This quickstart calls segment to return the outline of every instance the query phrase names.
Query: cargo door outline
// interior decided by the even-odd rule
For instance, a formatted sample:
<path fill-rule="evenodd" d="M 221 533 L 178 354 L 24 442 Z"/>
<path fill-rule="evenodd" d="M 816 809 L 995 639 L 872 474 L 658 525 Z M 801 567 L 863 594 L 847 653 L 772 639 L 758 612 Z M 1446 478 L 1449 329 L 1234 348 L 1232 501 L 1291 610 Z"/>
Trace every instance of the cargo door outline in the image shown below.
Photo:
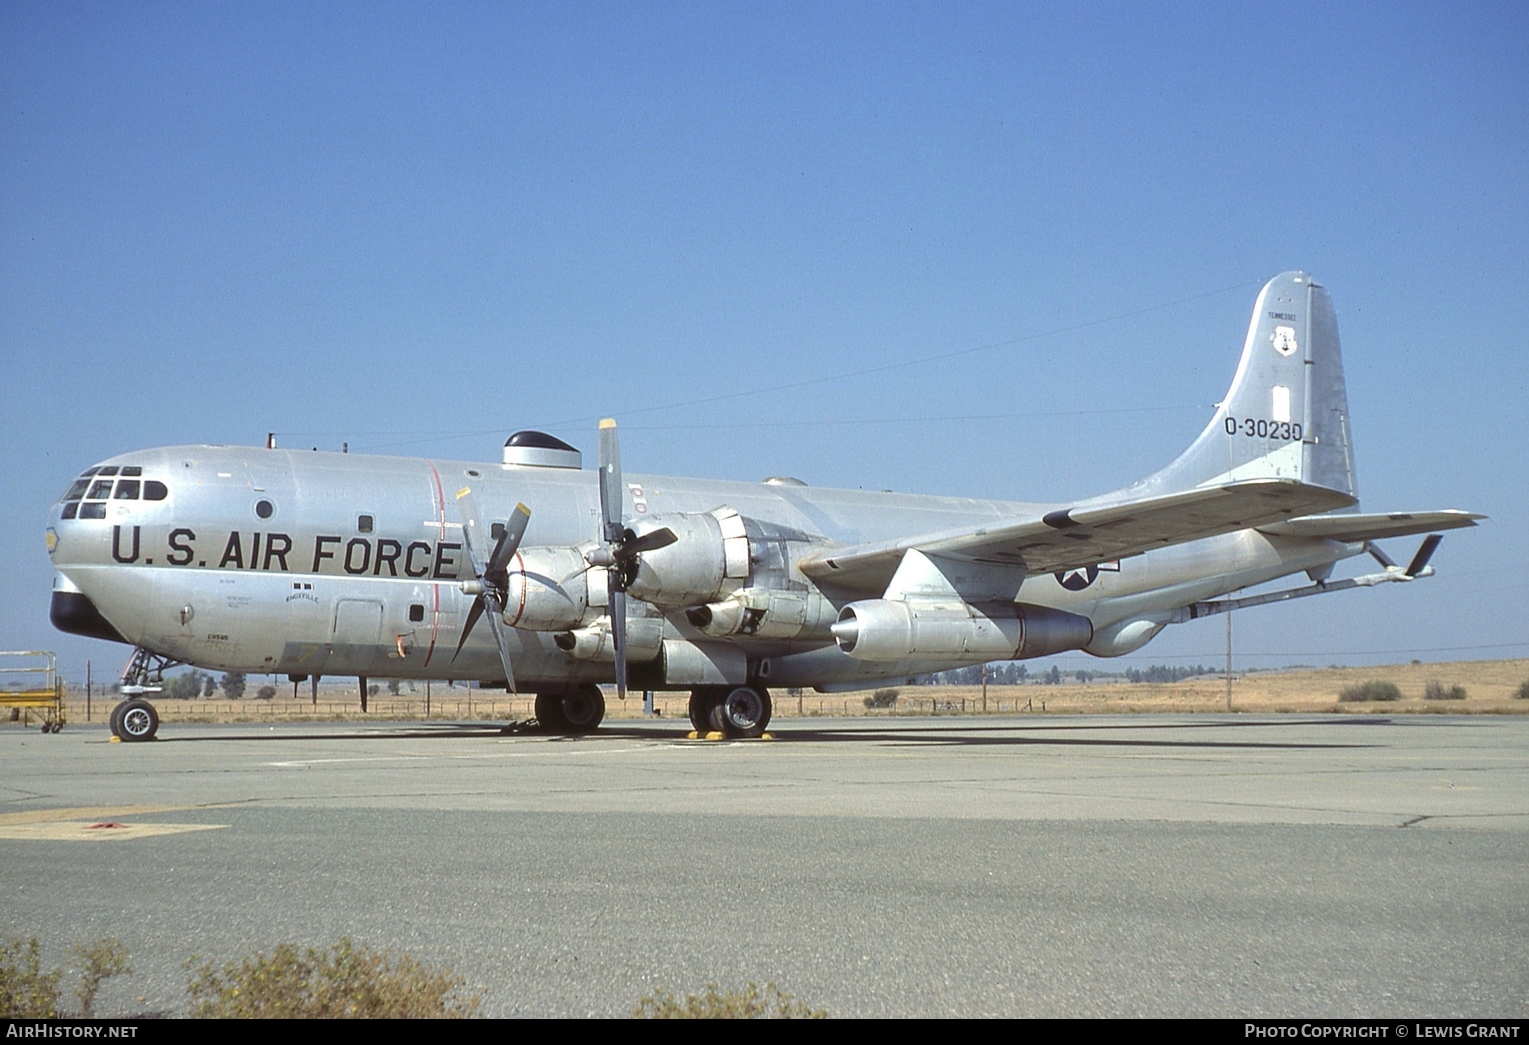
<path fill-rule="evenodd" d="M 359 673 L 368 670 L 377 657 L 384 609 L 381 600 L 345 598 L 336 600 L 329 646 L 330 656 L 326 668 L 332 673 Z"/>

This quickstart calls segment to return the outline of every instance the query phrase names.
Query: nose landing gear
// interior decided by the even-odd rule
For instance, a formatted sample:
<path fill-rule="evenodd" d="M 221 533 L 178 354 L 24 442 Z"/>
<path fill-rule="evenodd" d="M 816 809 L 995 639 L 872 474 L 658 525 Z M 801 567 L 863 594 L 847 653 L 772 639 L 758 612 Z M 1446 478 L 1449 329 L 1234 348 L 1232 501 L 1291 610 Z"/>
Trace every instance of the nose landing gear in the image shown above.
<path fill-rule="evenodd" d="M 119 690 L 129 697 L 111 710 L 109 721 L 112 735 L 125 742 L 149 741 L 155 737 L 159 723 L 159 717 L 152 704 L 142 698 L 142 694 L 163 692 L 163 671 L 182 663 L 147 651 L 141 647 L 136 649 L 124 672 Z"/>

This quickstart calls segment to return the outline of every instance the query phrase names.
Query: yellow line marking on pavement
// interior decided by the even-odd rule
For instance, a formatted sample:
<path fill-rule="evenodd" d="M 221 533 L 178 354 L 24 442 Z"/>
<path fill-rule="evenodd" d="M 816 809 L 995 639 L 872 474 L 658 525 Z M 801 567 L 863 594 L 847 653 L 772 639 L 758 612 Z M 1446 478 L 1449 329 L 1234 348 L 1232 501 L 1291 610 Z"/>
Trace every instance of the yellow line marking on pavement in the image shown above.
<path fill-rule="evenodd" d="M 45 809 L 36 809 L 0 814 L 0 827 L 6 826 L 72 820 L 88 819 L 92 822 L 146 814 L 181 811 L 205 807 L 182 804 L 172 805 L 133 805 L 90 807 L 64 807 Z"/>
<path fill-rule="evenodd" d="M 120 840 L 225 828 L 227 824 L 188 824 L 154 823 L 128 824 L 115 821 L 60 821 L 28 823 L 0 826 L 0 840 L 40 840 L 89 841 Z"/>

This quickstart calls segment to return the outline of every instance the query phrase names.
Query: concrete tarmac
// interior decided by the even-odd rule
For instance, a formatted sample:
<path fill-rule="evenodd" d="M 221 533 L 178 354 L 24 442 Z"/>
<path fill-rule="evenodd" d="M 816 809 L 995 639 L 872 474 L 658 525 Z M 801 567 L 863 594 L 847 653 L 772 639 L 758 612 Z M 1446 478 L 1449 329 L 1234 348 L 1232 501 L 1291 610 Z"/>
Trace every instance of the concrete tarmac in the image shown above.
<path fill-rule="evenodd" d="M 40 937 L 47 964 L 65 964 L 70 943 L 115 935 L 130 949 L 135 973 L 104 988 L 96 1012 L 185 1012 L 188 957 L 224 961 L 286 941 L 324 946 L 343 936 L 449 966 L 484 994 L 487 1015 L 623 1016 L 655 986 L 677 993 L 769 981 L 836 1016 L 1206 1016 L 1525 1017 L 1529 1006 L 1529 717 L 1192 715 L 1105 718 L 1037 715 L 1020 718 L 782 719 L 771 742 L 694 742 L 674 720 L 622 723 L 591 737 L 506 736 L 478 726 L 388 724 L 165 726 L 156 744 L 108 744 L 105 728 L 71 725 L 60 735 L 0 727 L 0 866 L 7 888 L 0 937 Z"/>

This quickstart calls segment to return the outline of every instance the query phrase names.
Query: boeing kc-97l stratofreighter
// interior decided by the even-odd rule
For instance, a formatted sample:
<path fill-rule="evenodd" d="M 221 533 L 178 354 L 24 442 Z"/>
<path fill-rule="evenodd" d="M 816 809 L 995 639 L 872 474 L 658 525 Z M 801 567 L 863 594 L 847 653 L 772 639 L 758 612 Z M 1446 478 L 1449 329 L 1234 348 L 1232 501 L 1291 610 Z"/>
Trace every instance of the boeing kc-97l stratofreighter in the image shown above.
<path fill-rule="evenodd" d="M 1302 271 L 1272 278 L 1259 293 L 1231 389 L 1198 439 L 1166 468 L 1122 490 L 1078 502 L 1044 504 L 812 488 L 796 480 L 719 481 L 622 474 L 614 420 L 600 423 L 598 471 L 583 471 L 578 450 L 542 432 L 519 432 L 506 443 L 501 465 L 226 446 L 172 447 L 125 454 L 82 472 L 52 510 L 46 536 L 56 572 L 50 618 L 60 630 L 135 645 L 111 727 L 124 741 L 152 738 L 159 718 L 146 700 L 173 664 L 303 678 L 344 675 L 385 678 L 471 680 L 535 693 L 535 718 L 555 732 L 593 731 L 606 711 L 600 683 L 688 692 L 695 729 L 757 737 L 771 718 L 770 686 L 849 690 L 965 665 L 1080 651 L 1107 658 L 1138 650 L 1169 624 L 1252 605 L 1429 576 L 1439 534 L 1430 534 L 1405 567 L 1394 563 L 1373 541 L 1473 525 L 1481 516 L 1457 510 L 1359 515 L 1347 398 L 1335 315 L 1327 292 Z M 1382 571 L 1333 581 L 1334 564 L 1368 550 Z M 1231 593 L 1303 571 L 1311 583 L 1238 599 Z"/>

